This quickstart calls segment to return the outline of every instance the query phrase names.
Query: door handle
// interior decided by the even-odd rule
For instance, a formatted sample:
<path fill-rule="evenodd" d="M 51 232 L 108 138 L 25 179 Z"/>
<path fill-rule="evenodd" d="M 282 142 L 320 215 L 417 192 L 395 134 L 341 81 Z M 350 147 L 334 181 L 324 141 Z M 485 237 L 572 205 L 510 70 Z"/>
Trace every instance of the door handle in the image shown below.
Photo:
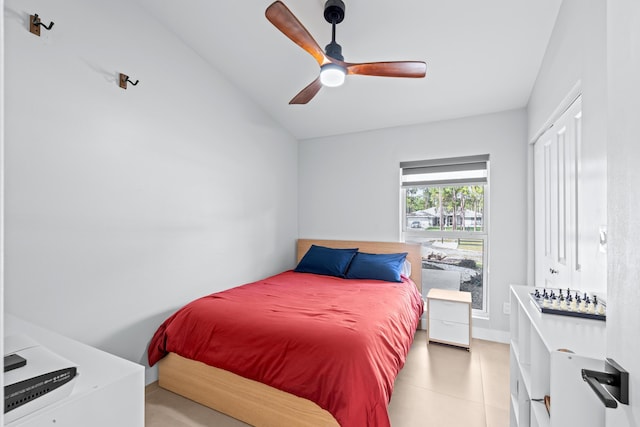
<path fill-rule="evenodd" d="M 613 408 L 617 408 L 617 401 L 623 404 L 628 404 L 629 400 L 628 396 L 629 392 L 629 373 L 612 359 L 607 358 L 605 361 L 605 372 L 582 369 L 581 372 L 583 380 L 587 382 L 591 388 L 606 407 Z"/>
<path fill-rule="evenodd" d="M 551 274 L 558 274 L 559 272 L 558 270 L 551 268 L 549 270 Z"/>

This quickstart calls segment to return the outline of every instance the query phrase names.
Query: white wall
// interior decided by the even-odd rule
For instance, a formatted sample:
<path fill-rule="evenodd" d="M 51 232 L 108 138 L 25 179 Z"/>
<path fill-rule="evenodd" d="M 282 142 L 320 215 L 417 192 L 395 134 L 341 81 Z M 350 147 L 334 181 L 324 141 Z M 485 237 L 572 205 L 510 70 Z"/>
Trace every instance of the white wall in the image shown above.
<path fill-rule="evenodd" d="M 508 331 L 508 317 L 502 313 L 502 303 L 508 301 L 508 288 L 511 283 L 522 284 L 526 279 L 526 231 L 527 197 L 526 193 L 527 137 L 526 115 L 524 109 L 461 119 L 302 141 L 299 150 L 299 237 L 374 240 L 398 240 L 400 236 L 400 205 L 399 162 L 490 153 L 489 288 L 490 320 L 474 319 L 474 327 L 497 331 Z"/>
<path fill-rule="evenodd" d="M 640 232 L 640 198 L 637 194 L 637 186 L 640 181 L 640 169 L 637 164 L 640 157 L 640 145 L 637 138 L 640 133 L 640 122 L 637 115 L 640 110 L 640 56 L 637 51 L 640 38 L 640 3 L 635 0 L 609 0 L 607 4 L 608 63 L 608 160 L 609 164 L 608 183 L 609 250 L 608 271 L 607 357 L 612 358 L 630 373 L 629 386 L 629 405 L 619 405 L 616 410 L 606 410 L 606 427 L 636 427 L 640 425 L 640 339 L 640 311 L 637 306 L 640 296 L 638 281 L 640 274 L 640 248 L 637 243 Z"/>
<path fill-rule="evenodd" d="M 581 232 L 579 244 L 580 262 L 582 269 L 580 288 L 606 293 L 607 262 L 606 254 L 599 252 L 599 227 L 607 224 L 606 199 L 607 195 L 606 96 L 606 1 L 564 0 L 559 11 L 558 18 L 528 105 L 528 119 L 529 139 L 531 143 L 548 126 L 556 108 L 573 95 L 582 92 L 583 124 L 583 134 L 581 151 L 582 171 L 579 192 L 579 225 Z M 533 284 L 533 277 L 530 273 L 529 282 Z"/>
<path fill-rule="evenodd" d="M 3 337 L 4 325 L 4 256 L 0 256 L 0 353 L 4 355 L 4 341 Z M 0 254 L 4 254 L 4 173 L 0 173 Z M 4 110 L 4 96 L 0 96 L 0 164 L 4 170 Z M 4 54 L 0 52 L 0 93 L 4 94 Z M 4 19 L 0 17 L 0 46 L 3 46 L 4 52 Z M 4 390 L 4 375 L 0 380 L 0 389 Z M 0 425 L 4 425 L 4 414 L 0 412 Z M 4 0 L 0 0 L 0 9 L 4 10 Z"/>
<path fill-rule="evenodd" d="M 196 297 L 282 271 L 294 265 L 297 230 L 297 142 L 201 58 L 131 2 L 87 0 L 7 0 L 5 5 L 6 123 L 5 216 L 6 226 L 6 311 L 79 340 L 137 362 L 146 361 L 146 345 L 160 322 L 176 308 Z M 54 29 L 38 38 L 28 32 L 28 14 L 37 12 L 45 22 L 55 21 Z M 116 84 L 117 72 L 124 72 L 141 83 L 124 91 Z"/>

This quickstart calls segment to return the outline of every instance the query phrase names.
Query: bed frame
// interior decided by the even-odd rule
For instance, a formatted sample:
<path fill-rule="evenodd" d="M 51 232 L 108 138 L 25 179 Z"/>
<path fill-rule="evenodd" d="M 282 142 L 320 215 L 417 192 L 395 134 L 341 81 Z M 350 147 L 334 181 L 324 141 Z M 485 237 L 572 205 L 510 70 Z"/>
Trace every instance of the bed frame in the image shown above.
<path fill-rule="evenodd" d="M 159 361 L 159 386 L 173 392 L 256 427 L 339 427 L 338 423 L 330 413 L 311 401 L 215 367 L 209 366 L 204 363 L 184 358 L 174 353 L 170 353 Z M 412 266 L 412 280 L 421 292 L 421 258 L 420 245 L 394 242 L 378 242 L 299 239 L 297 246 L 297 260 L 299 261 L 312 244 L 336 248 L 359 248 L 360 252 L 379 253 L 408 252 L 407 258 Z"/>

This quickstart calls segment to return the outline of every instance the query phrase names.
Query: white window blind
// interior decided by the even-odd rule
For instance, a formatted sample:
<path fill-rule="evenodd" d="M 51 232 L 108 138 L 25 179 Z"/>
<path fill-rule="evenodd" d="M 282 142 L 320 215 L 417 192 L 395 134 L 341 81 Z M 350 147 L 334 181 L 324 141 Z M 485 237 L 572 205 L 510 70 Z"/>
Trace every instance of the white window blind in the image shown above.
<path fill-rule="evenodd" d="M 482 185 L 487 183 L 487 174 L 489 155 L 478 155 L 474 156 L 469 156 L 452 158 L 428 160 L 401 162 L 400 166 L 402 173 L 402 187 L 437 186 L 466 185 Z"/>

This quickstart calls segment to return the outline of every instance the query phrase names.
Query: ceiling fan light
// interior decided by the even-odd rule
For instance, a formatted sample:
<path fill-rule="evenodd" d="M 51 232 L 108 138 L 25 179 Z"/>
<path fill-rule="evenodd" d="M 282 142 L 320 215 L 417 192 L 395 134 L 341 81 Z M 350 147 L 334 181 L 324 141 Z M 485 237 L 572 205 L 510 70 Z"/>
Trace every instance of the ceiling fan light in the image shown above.
<path fill-rule="evenodd" d="M 323 86 L 334 87 L 340 86 L 344 83 L 346 74 L 346 69 L 336 64 L 330 63 L 322 66 L 320 73 L 320 80 Z"/>

